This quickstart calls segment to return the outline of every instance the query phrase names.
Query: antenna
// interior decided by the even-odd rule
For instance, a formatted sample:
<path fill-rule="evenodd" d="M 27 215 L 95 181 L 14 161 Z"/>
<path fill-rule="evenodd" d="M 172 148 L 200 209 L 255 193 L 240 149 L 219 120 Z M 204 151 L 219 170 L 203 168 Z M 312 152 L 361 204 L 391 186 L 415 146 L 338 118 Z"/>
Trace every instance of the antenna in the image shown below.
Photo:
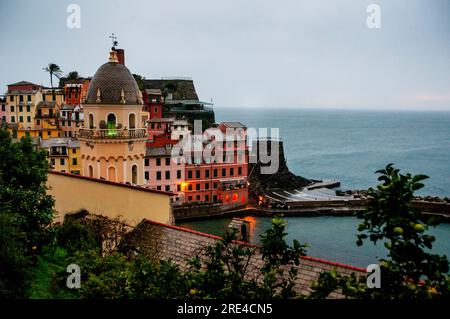
<path fill-rule="evenodd" d="M 117 38 L 113 32 L 111 36 L 108 37 L 111 39 L 112 39 L 112 50 L 116 50 L 115 49 L 118 44 Z"/>

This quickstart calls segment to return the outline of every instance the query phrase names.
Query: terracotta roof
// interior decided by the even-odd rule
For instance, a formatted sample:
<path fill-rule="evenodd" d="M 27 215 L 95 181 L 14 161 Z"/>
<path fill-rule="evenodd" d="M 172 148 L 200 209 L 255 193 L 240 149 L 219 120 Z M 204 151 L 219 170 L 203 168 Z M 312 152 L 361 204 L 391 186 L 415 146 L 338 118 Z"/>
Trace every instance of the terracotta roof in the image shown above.
<path fill-rule="evenodd" d="M 133 231 L 128 234 L 124 242 L 123 249 L 141 253 L 151 258 L 162 260 L 170 260 L 178 265 L 183 272 L 189 269 L 187 261 L 195 256 L 204 256 L 206 247 L 213 245 L 220 237 L 184 228 L 180 227 L 163 224 L 147 220 L 143 220 Z M 365 273 L 365 269 L 319 259 L 313 257 L 305 256 L 301 260 L 298 270 L 298 274 L 295 289 L 299 293 L 306 294 L 310 292 L 310 287 L 313 282 L 317 281 L 318 277 L 321 272 L 328 271 L 335 267 L 339 273 L 346 274 L 354 273 L 361 274 Z M 258 249 L 260 246 L 239 242 L 235 242 L 235 244 L 246 245 L 255 251 L 250 260 L 246 274 L 247 278 L 254 278 L 258 280 L 262 279 L 259 270 L 263 267 L 264 262 Z M 343 296 L 337 292 L 333 292 L 329 298 L 340 298 Z"/>
<path fill-rule="evenodd" d="M 12 84 L 8 84 L 8 86 L 12 86 L 27 85 L 31 85 L 40 87 L 40 85 L 36 84 L 26 81 L 19 81 L 21 82 L 17 82 Z"/>
<path fill-rule="evenodd" d="M 221 122 L 218 126 L 223 125 L 230 128 L 247 128 L 242 123 L 238 122 Z"/>

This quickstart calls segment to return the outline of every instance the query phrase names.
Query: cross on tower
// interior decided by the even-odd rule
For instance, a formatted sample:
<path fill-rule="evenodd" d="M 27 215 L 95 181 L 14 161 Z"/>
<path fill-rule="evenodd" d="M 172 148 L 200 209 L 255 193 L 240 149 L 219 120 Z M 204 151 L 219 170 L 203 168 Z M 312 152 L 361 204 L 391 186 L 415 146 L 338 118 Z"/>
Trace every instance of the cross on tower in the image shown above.
<path fill-rule="evenodd" d="M 114 34 L 113 32 L 111 36 L 108 37 L 111 39 L 112 39 L 112 45 L 113 43 L 112 49 L 114 50 L 115 48 L 118 44 L 117 38 Z"/>

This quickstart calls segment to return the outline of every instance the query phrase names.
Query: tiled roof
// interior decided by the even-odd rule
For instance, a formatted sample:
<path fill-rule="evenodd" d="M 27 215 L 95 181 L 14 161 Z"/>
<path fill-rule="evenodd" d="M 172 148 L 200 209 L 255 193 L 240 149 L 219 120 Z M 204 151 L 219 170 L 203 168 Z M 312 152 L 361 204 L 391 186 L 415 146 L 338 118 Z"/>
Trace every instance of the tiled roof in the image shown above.
<path fill-rule="evenodd" d="M 31 85 L 40 87 L 40 85 L 36 84 L 26 81 L 21 81 L 16 83 L 10 84 L 8 84 L 8 86 L 12 86 Z"/>
<path fill-rule="evenodd" d="M 133 251 L 144 254 L 150 258 L 161 260 L 170 260 L 178 265 L 182 271 L 186 271 L 189 267 L 187 261 L 196 256 L 204 256 L 206 247 L 215 244 L 220 237 L 176 226 L 167 225 L 147 220 L 143 220 L 134 230 L 127 235 L 123 248 L 126 251 Z M 365 269 L 318 259 L 313 257 L 305 256 L 301 260 L 298 270 L 298 274 L 295 289 L 299 293 L 306 294 L 310 292 L 310 287 L 313 282 L 317 281 L 318 277 L 321 272 L 328 271 L 334 268 L 340 273 L 345 274 L 349 274 L 353 272 L 360 274 L 364 273 Z M 258 246 L 240 242 L 234 242 L 237 244 L 246 245 L 255 251 L 250 260 L 245 277 L 261 280 L 260 270 L 264 264 Z M 343 296 L 337 292 L 333 292 L 329 298 L 339 298 Z"/>
<path fill-rule="evenodd" d="M 142 102 L 138 85 L 127 67 L 121 64 L 114 62 L 107 62 L 100 67 L 95 74 L 90 83 L 87 96 L 87 104 L 97 104 L 97 93 L 99 88 L 101 103 L 112 104 L 121 104 L 121 93 L 123 89 L 126 104 L 141 104 Z"/>
<path fill-rule="evenodd" d="M 42 101 L 40 102 L 39 102 L 37 106 L 38 108 L 47 107 L 54 108 L 56 105 L 57 104 L 56 101 Z"/>

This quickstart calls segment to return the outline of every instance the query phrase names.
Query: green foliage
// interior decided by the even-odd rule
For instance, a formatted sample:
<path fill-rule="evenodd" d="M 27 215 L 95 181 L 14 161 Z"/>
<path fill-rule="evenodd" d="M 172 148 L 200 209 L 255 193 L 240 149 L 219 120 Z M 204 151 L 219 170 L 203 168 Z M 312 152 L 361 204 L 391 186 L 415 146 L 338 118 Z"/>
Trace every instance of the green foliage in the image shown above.
<path fill-rule="evenodd" d="M 358 218 L 362 219 L 362 223 L 358 226 L 357 245 L 362 245 L 367 238 L 375 244 L 379 241 L 383 241 L 385 247 L 388 251 L 388 259 L 381 259 L 379 264 L 381 271 L 381 289 L 367 289 L 365 276 L 358 279 L 354 276 L 341 276 L 333 272 L 321 274 L 318 282 L 312 287 L 314 291 L 310 297 L 325 297 L 337 288 L 341 288 L 347 297 L 368 298 L 418 298 L 423 299 L 441 297 L 446 297 L 450 296 L 449 263 L 446 257 L 429 253 L 435 238 L 427 233 L 428 228 L 437 224 L 439 220 L 433 219 L 424 219 L 420 212 L 412 207 L 411 203 L 415 191 L 420 189 L 425 185 L 421 182 L 428 177 L 423 175 L 400 174 L 399 170 L 394 168 L 392 163 L 385 168 L 376 172 L 381 175 L 377 179 L 383 183 L 378 185 L 376 190 L 369 188 L 369 194 L 372 198 L 366 211 L 358 214 Z"/>
<path fill-rule="evenodd" d="M 30 139 L 25 137 L 14 143 L 4 124 L 0 126 L 0 153 L 1 157 L 0 166 L 0 201 L 1 205 L 0 218 L 0 248 L 1 262 L 0 282 L 1 296 L 10 297 L 24 297 L 29 280 L 29 268 L 35 260 L 36 254 L 40 252 L 43 243 L 47 242 L 52 235 L 49 231 L 49 226 L 53 218 L 53 200 L 46 192 L 46 184 L 48 165 L 44 151 L 35 151 Z"/>

